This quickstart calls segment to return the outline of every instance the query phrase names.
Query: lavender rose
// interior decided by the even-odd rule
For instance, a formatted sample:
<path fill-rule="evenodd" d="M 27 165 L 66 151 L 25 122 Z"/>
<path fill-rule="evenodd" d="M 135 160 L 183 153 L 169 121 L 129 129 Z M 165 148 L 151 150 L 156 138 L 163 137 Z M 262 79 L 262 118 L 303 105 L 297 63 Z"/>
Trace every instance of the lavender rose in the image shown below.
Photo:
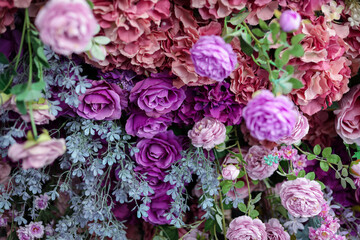
<path fill-rule="evenodd" d="M 226 237 L 230 240 L 249 239 L 266 240 L 267 236 L 265 224 L 260 221 L 262 220 L 257 219 L 253 219 L 247 216 L 242 216 L 234 219 L 230 222 L 229 227 L 227 231 Z"/>
<path fill-rule="evenodd" d="M 137 148 L 141 150 L 135 154 L 135 159 L 138 164 L 143 167 L 157 168 L 162 169 L 167 169 L 172 163 L 181 158 L 180 151 L 181 153 L 182 148 L 178 139 L 171 130 L 166 132 L 158 134 L 151 139 L 141 139 L 137 144 Z"/>
<path fill-rule="evenodd" d="M 273 218 L 269 220 L 268 223 L 265 223 L 267 235 L 267 239 L 270 240 L 290 240 L 290 235 L 286 232 L 285 232 L 283 227 L 280 223 L 278 219 Z"/>
<path fill-rule="evenodd" d="M 200 121 L 196 123 L 195 124 L 192 129 L 188 132 L 188 136 L 191 140 L 193 145 L 196 147 L 202 147 L 206 149 L 206 150 L 210 150 L 216 146 L 224 142 L 226 138 L 226 129 L 225 125 L 218 120 L 211 118 L 205 117 Z"/>
<path fill-rule="evenodd" d="M 278 142 L 281 143 L 285 143 L 286 145 L 299 144 L 300 144 L 302 138 L 304 138 L 307 134 L 309 130 L 309 123 L 307 117 L 305 117 L 302 113 L 298 112 L 298 116 L 297 121 L 290 135 L 286 137 L 281 138 Z"/>
<path fill-rule="evenodd" d="M 270 154 L 272 152 L 270 150 L 263 146 L 259 146 L 255 145 L 250 148 L 248 152 L 245 156 L 244 159 L 247 163 L 245 167 L 250 178 L 254 180 L 261 180 L 271 176 L 275 171 L 278 167 L 278 163 L 274 163 L 271 165 L 269 165 L 265 162 L 264 157 Z"/>
<path fill-rule="evenodd" d="M 352 87 L 350 91 L 341 99 L 340 104 L 340 109 L 333 111 L 336 115 L 336 131 L 340 137 L 344 140 L 345 143 L 350 144 L 357 143 L 355 144 L 360 145 L 360 85 L 355 85 L 357 86 Z"/>
<path fill-rule="evenodd" d="M 130 102 L 136 102 L 140 109 L 144 110 L 149 117 L 153 117 L 157 118 L 164 114 L 177 110 L 181 105 L 185 98 L 185 91 L 181 88 L 179 89 L 173 86 L 172 82 L 172 78 L 166 74 L 162 73 L 163 74 L 152 74 L 151 77 L 141 81 L 137 83 L 131 91 L 130 96 Z"/>
<path fill-rule="evenodd" d="M 320 184 L 315 181 L 312 181 L 305 178 L 298 178 L 291 181 L 284 182 L 281 187 L 280 194 L 281 202 L 284 207 L 289 211 L 289 213 L 295 217 L 312 217 L 317 215 L 321 212 L 324 201 L 323 195 Z"/>
<path fill-rule="evenodd" d="M 243 110 L 243 116 L 245 120 L 247 128 L 249 129 L 251 135 L 259 140 L 267 140 L 275 142 L 284 137 L 290 136 L 295 125 L 297 118 L 297 114 L 294 104 L 287 97 L 283 96 L 279 96 L 275 97 L 270 91 L 266 90 L 262 90 L 252 99 L 251 99 Z"/>
<path fill-rule="evenodd" d="M 233 50 L 231 45 L 226 43 L 221 37 L 212 35 L 210 36 L 202 36 L 193 46 L 190 50 L 192 60 L 194 64 L 196 73 L 203 77 L 208 77 L 214 80 L 218 81 L 222 81 L 231 74 L 232 71 L 234 70 L 237 63 L 237 57 Z"/>
<path fill-rule="evenodd" d="M 297 30 L 300 26 L 301 22 L 301 18 L 300 14 L 294 11 L 290 10 L 286 10 L 281 14 L 279 22 L 281 29 L 285 32 L 292 32 Z"/>
<path fill-rule="evenodd" d="M 165 115 L 158 118 L 156 118 L 148 117 L 145 113 L 141 112 L 136 112 L 138 113 L 132 113 L 126 123 L 125 129 L 128 134 L 133 136 L 137 136 L 143 138 L 151 138 L 157 134 L 161 132 L 166 132 L 167 128 L 171 123 L 171 118 L 166 116 Z"/>
<path fill-rule="evenodd" d="M 147 212 L 148 213 L 148 217 L 144 217 L 144 220 L 150 223 L 158 225 L 170 224 L 171 220 L 167 220 L 165 214 L 169 212 L 172 200 L 171 196 L 167 195 L 163 195 L 163 196 L 156 198 L 152 199 L 150 203 L 149 205 L 148 203 L 149 209 Z"/>
<path fill-rule="evenodd" d="M 51 0 L 41 9 L 36 18 L 35 23 L 40 33 L 40 37 L 43 42 L 48 45 L 57 53 L 65 55 L 69 55 L 73 53 L 82 53 L 87 46 L 96 32 L 97 27 L 97 23 L 90 7 L 85 0 Z"/>
<path fill-rule="evenodd" d="M 232 165 L 228 165 L 224 167 L 223 167 L 222 171 L 222 175 L 225 181 L 226 180 L 236 180 L 238 175 L 239 175 L 240 171 L 240 169 L 236 167 L 237 166 L 230 164 Z"/>
<path fill-rule="evenodd" d="M 37 168 L 41 168 L 54 162 L 56 158 L 64 154 L 66 149 L 65 144 L 65 139 L 51 139 L 40 142 L 35 143 L 34 141 L 28 141 L 22 144 L 17 143 L 10 146 L 8 153 L 8 155 L 13 161 L 17 162 L 22 160 L 22 169 Z"/>
<path fill-rule="evenodd" d="M 92 81 L 92 87 L 86 90 L 85 94 L 79 96 L 80 103 L 77 109 L 75 109 L 77 114 L 82 117 L 87 119 L 102 120 L 110 120 L 119 119 L 123 108 L 127 107 L 127 100 L 125 95 L 125 91 L 121 89 L 118 85 L 107 82 L 103 80 L 98 81 Z"/>

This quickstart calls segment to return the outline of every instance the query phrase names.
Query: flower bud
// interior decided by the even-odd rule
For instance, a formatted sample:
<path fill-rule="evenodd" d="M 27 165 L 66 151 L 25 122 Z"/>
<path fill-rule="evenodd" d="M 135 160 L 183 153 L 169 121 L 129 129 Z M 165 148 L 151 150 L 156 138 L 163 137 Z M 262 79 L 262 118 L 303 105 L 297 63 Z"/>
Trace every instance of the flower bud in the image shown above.
<path fill-rule="evenodd" d="M 291 32 L 295 31 L 299 28 L 301 21 L 301 16 L 296 12 L 291 10 L 287 10 L 283 12 L 280 17 L 280 21 L 279 21 L 281 29 L 285 32 Z"/>
<path fill-rule="evenodd" d="M 237 176 L 239 175 L 240 171 L 236 166 L 232 165 L 228 165 L 222 169 L 222 175 L 225 181 L 226 180 L 236 180 Z"/>

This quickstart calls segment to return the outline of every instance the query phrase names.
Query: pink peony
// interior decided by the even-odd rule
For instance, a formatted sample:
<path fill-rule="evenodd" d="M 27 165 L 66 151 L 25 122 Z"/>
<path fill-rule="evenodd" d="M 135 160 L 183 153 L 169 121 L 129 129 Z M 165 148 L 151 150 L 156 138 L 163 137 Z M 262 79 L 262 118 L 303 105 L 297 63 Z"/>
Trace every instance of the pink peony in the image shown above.
<path fill-rule="evenodd" d="M 283 227 L 280 223 L 278 219 L 273 218 L 269 220 L 268 223 L 265 223 L 267 235 L 267 240 L 290 240 L 290 235 L 286 232 L 285 232 Z"/>
<path fill-rule="evenodd" d="M 230 164 L 232 165 L 228 165 L 224 167 L 223 167 L 222 171 L 222 175 L 225 181 L 226 180 L 236 180 L 238 175 L 239 175 L 240 171 L 241 170 L 236 167 L 237 166 Z"/>
<path fill-rule="evenodd" d="M 29 141 L 22 144 L 18 144 L 18 143 L 11 145 L 8 152 L 8 156 L 15 162 L 22 160 L 22 169 L 37 168 L 41 168 L 54 162 L 56 158 L 64 154 L 66 149 L 65 144 L 65 139 L 50 139 L 52 140 L 47 140 L 39 142 Z"/>
<path fill-rule="evenodd" d="M 85 0 L 51 0 L 41 9 L 36 18 L 35 23 L 39 30 L 41 40 L 46 44 L 50 45 L 55 52 L 60 54 L 67 55 L 74 53 L 82 53 L 91 40 L 95 33 L 97 25 L 96 21 L 89 6 Z"/>
<path fill-rule="evenodd" d="M 312 217 L 317 215 L 321 212 L 324 201 L 323 195 L 320 184 L 318 182 L 309 180 L 305 178 L 297 178 L 297 179 L 285 182 L 281 185 L 280 196 L 282 205 L 287 209 L 292 216 L 297 217 Z"/>
<path fill-rule="evenodd" d="M 270 154 L 270 150 L 262 146 L 252 146 L 249 150 L 247 154 L 245 155 L 244 159 L 247 164 L 245 167 L 249 177 L 254 180 L 261 180 L 271 176 L 274 173 L 278 166 L 278 163 L 274 163 L 274 164 L 270 166 L 265 162 L 264 157 Z"/>
<path fill-rule="evenodd" d="M 247 216 L 242 216 L 234 219 L 230 222 L 229 227 L 227 231 L 226 237 L 230 240 L 249 239 L 266 240 L 267 238 L 266 225 L 259 220 L 260 219 L 254 219 L 254 220 Z"/>
<path fill-rule="evenodd" d="M 283 138 L 278 141 L 280 143 L 284 143 L 287 145 L 296 144 L 300 144 L 302 138 L 303 138 L 308 134 L 309 130 L 309 123 L 307 117 L 306 117 L 301 113 L 299 112 L 296 124 L 290 136 L 286 137 Z"/>
<path fill-rule="evenodd" d="M 345 143 L 350 144 L 357 143 L 355 144 L 360 145 L 360 85 L 356 85 L 341 99 L 340 104 L 340 109 L 333 111 L 336 115 L 336 131 L 340 137 L 344 140 Z"/>
<path fill-rule="evenodd" d="M 192 129 L 188 131 L 188 136 L 191 140 L 193 145 L 196 147 L 202 147 L 206 149 L 206 150 L 210 150 L 216 146 L 224 142 L 226 138 L 226 129 L 225 125 L 218 120 L 212 118 L 206 117 L 200 121 L 196 123 L 195 124 Z"/>

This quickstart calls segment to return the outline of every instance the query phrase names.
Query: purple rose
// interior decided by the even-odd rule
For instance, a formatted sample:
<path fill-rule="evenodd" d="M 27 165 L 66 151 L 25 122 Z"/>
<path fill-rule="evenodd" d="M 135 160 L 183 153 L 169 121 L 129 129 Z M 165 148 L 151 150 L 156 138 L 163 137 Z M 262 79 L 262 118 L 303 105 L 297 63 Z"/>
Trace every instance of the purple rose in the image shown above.
<path fill-rule="evenodd" d="M 109 83 L 103 80 L 98 81 L 92 81 L 92 87 L 86 90 L 85 94 L 79 96 L 80 103 L 76 111 L 78 115 L 82 117 L 87 119 L 102 120 L 110 120 L 119 119 L 123 108 L 127 107 L 127 100 L 125 94 L 126 92 L 119 87 L 118 85 Z"/>
<path fill-rule="evenodd" d="M 35 20 L 35 24 L 39 30 L 41 40 L 46 44 L 51 46 L 52 49 L 57 53 L 65 55 L 69 55 L 73 53 L 82 53 L 87 46 L 96 32 L 97 22 L 90 7 L 85 0 L 51 0 L 40 10 Z"/>
<path fill-rule="evenodd" d="M 171 220 L 167 220 L 165 214 L 169 212 L 171 204 L 172 200 L 173 201 L 171 197 L 167 195 L 163 195 L 163 196 L 157 198 L 151 199 L 151 202 L 147 205 L 149 206 L 149 210 L 147 211 L 148 215 L 148 217 L 144 217 L 145 221 L 146 221 L 153 224 L 159 225 L 170 224 Z"/>
<path fill-rule="evenodd" d="M 249 129 L 251 135 L 259 140 L 267 140 L 275 142 L 284 137 L 291 135 L 297 119 L 297 115 L 294 104 L 286 97 L 281 95 L 276 97 L 268 90 L 262 90 L 252 99 L 251 99 L 243 110 L 243 116 L 245 120 L 247 128 Z"/>
<path fill-rule="evenodd" d="M 269 165 L 265 162 L 264 157 L 270 154 L 272 152 L 270 150 L 263 146 L 257 146 L 255 145 L 250 148 L 248 152 L 245 156 L 244 159 L 246 163 L 245 167 L 250 178 L 254 180 L 261 180 L 270 177 L 275 171 L 278 167 L 278 163 L 274 163 L 271 165 Z"/>
<path fill-rule="evenodd" d="M 163 169 L 167 169 L 173 163 L 181 158 L 181 154 L 180 153 L 182 149 L 179 141 L 172 131 L 168 131 L 166 132 L 158 134 L 151 139 L 142 139 L 137 143 L 137 147 L 140 151 L 137 153 L 135 153 L 135 159 L 138 164 L 143 167 L 149 167 Z"/>
<path fill-rule="evenodd" d="M 300 144 L 302 138 L 304 138 L 307 134 L 309 130 L 309 123 L 307 117 L 305 117 L 302 113 L 298 112 L 298 116 L 297 121 L 294 128 L 289 136 L 281 138 L 279 141 L 279 143 L 284 143 L 287 145 L 296 144 Z"/>
<path fill-rule="evenodd" d="M 301 21 L 301 16 L 297 12 L 290 10 L 286 10 L 281 14 L 279 22 L 280 24 L 281 29 L 285 32 L 291 32 L 295 31 L 300 27 Z"/>
<path fill-rule="evenodd" d="M 211 79 L 218 81 L 222 81 L 231 74 L 232 71 L 234 70 L 237 63 L 237 57 L 233 50 L 231 45 L 226 43 L 221 37 L 212 35 L 210 36 L 201 36 L 199 40 L 193 46 L 190 50 L 192 60 L 197 74 L 203 77 L 208 77 Z"/>
<path fill-rule="evenodd" d="M 268 240 L 290 240 L 290 235 L 286 232 L 285 232 L 283 227 L 280 223 L 278 219 L 273 218 L 269 220 L 268 223 L 265 223 L 267 235 L 268 235 Z"/>
<path fill-rule="evenodd" d="M 133 136 L 137 136 L 143 138 L 151 138 L 157 134 L 161 132 L 166 132 L 167 128 L 171 123 L 171 118 L 166 116 L 165 115 L 158 118 L 148 117 L 145 113 L 141 112 L 136 112 L 138 113 L 132 113 L 126 123 L 125 129 L 128 134 Z"/>
<path fill-rule="evenodd" d="M 148 116 L 153 117 L 159 117 L 164 114 L 166 114 L 179 108 L 183 102 L 185 98 L 185 91 L 181 88 L 179 89 L 173 86 L 171 77 L 167 75 L 163 74 L 154 74 L 150 77 L 137 83 L 131 91 L 130 96 L 130 102 L 136 102 L 140 109 L 144 110 Z"/>
<path fill-rule="evenodd" d="M 230 240 L 251 239 L 263 240 L 267 240 L 267 236 L 265 224 L 260 220 L 258 219 L 253 219 L 247 216 L 242 216 L 234 219 L 230 222 L 229 227 L 227 231 L 226 237 Z"/>
<path fill-rule="evenodd" d="M 312 217 L 317 215 L 321 212 L 323 203 L 325 202 L 321 188 L 320 184 L 318 182 L 309 180 L 305 178 L 297 178 L 297 179 L 285 182 L 281 185 L 280 196 L 282 205 L 287 209 L 292 216 L 297 217 Z"/>

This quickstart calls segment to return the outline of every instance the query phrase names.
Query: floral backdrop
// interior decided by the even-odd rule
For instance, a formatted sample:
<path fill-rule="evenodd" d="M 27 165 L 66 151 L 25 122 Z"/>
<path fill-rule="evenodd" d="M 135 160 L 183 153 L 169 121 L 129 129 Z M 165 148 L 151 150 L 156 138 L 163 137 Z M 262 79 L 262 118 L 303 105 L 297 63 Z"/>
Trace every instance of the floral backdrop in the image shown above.
<path fill-rule="evenodd" d="M 360 239 L 360 82 L 358 72 L 360 65 L 360 2 L 353 0 L 276 0 L 0 0 L 0 240 L 15 240 L 51 239 L 56 240 L 107 239 L 202 240 L 206 239 L 253 240 L 331 240 Z"/>

